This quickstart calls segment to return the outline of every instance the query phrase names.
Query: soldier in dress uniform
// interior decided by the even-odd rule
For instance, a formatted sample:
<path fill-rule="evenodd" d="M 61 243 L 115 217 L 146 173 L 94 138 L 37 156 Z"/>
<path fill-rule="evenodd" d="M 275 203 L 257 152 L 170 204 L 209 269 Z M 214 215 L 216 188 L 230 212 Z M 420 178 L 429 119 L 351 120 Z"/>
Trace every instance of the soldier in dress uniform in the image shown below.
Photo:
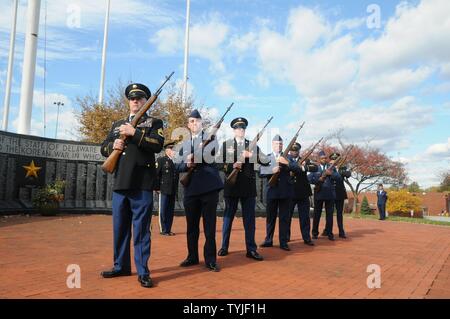
<path fill-rule="evenodd" d="M 300 170 L 297 172 L 292 172 L 290 173 L 293 178 L 293 191 L 290 209 L 290 213 L 288 235 L 288 241 L 290 241 L 291 227 L 292 218 L 296 207 L 298 208 L 299 221 L 302 238 L 305 244 L 311 246 L 315 245 L 311 239 L 310 230 L 310 217 L 309 213 L 310 209 L 310 196 L 312 196 L 311 187 L 307 177 L 307 172 L 316 172 L 318 168 L 308 160 L 302 163 L 298 163 L 301 159 L 300 155 L 301 145 L 296 142 L 292 147 L 289 154 L 291 159 L 292 160 L 300 165 Z"/>
<path fill-rule="evenodd" d="M 101 154 L 107 158 L 115 149 L 123 150 L 114 173 L 114 182 L 112 200 L 113 230 L 114 238 L 114 269 L 100 273 L 105 278 L 131 275 L 130 245 L 131 233 L 131 227 L 133 227 L 134 259 L 139 281 L 143 287 L 152 287 L 152 281 L 148 267 L 151 243 L 150 233 L 151 215 L 153 207 L 153 193 L 156 174 L 155 167 L 155 154 L 160 152 L 164 144 L 163 129 L 163 122 L 159 119 L 143 115 L 135 129 L 130 123 L 135 115 L 151 95 L 150 91 L 144 84 L 134 83 L 127 86 L 125 93 L 128 103 L 130 112 L 128 118 L 114 122 L 111 129 L 101 146 Z M 118 138 L 125 134 L 128 138 L 126 142 Z"/>
<path fill-rule="evenodd" d="M 160 235 L 171 236 L 176 235 L 171 230 L 173 221 L 176 195 L 178 187 L 179 175 L 175 168 L 175 165 L 173 161 L 175 155 L 175 151 L 173 149 L 177 141 L 170 140 L 164 144 L 165 151 L 165 155 L 158 158 L 156 165 L 156 174 L 157 178 L 156 187 L 159 193 L 160 202 L 159 203 L 159 215 Z"/>
<path fill-rule="evenodd" d="M 324 178 L 319 191 L 317 191 L 317 186 L 315 187 L 314 194 L 314 208 L 313 227 L 312 231 L 313 239 L 317 239 L 319 233 L 318 229 L 323 206 L 325 205 L 326 217 L 326 226 L 322 235 L 327 236 L 329 240 L 334 241 L 333 228 L 333 221 L 334 201 L 336 196 L 334 184 L 333 180 L 339 180 L 340 176 L 334 167 L 332 168 L 324 151 L 319 151 L 320 162 L 317 172 L 308 174 L 308 178 L 311 184 L 319 184 L 323 174 L 325 171 L 325 178 Z"/>
<path fill-rule="evenodd" d="M 256 190 L 256 175 L 254 165 L 257 162 L 262 165 L 269 166 L 269 159 L 260 150 L 258 146 L 252 150 L 248 150 L 250 141 L 245 138 L 245 131 L 248 125 L 247 119 L 239 117 L 231 121 L 230 125 L 233 129 L 234 134 L 234 138 L 224 142 L 221 149 L 221 154 L 226 176 L 228 176 L 235 168 L 239 170 L 235 184 L 225 183 L 224 193 L 225 203 L 222 232 L 222 246 L 218 253 L 219 256 L 226 256 L 228 252 L 229 243 L 233 220 L 235 216 L 239 201 L 241 204 L 243 221 L 245 233 L 246 256 L 262 262 L 263 258 L 257 251 L 257 246 L 255 242 L 255 222 Z M 238 162 L 238 160 L 242 153 L 245 158 L 245 162 Z"/>
<path fill-rule="evenodd" d="M 290 171 L 298 172 L 300 169 L 298 165 L 291 160 L 285 158 L 281 155 L 283 147 L 283 141 L 280 135 L 276 135 L 272 141 L 272 147 L 273 153 L 269 154 L 270 165 L 265 167 L 263 166 L 260 167 L 260 175 L 264 180 L 264 189 L 266 200 L 266 236 L 265 240 L 260 247 L 273 247 L 273 236 L 276 224 L 277 215 L 279 215 L 279 236 L 280 248 L 289 252 L 288 240 L 288 236 L 290 209 L 290 205 L 293 189 L 293 181 L 290 175 Z M 273 175 L 278 172 L 280 173 L 277 184 L 271 187 L 268 182 Z"/>
<path fill-rule="evenodd" d="M 339 230 L 339 238 L 347 238 L 344 228 L 343 221 L 343 215 L 344 203 L 347 198 L 347 192 L 344 183 L 344 178 L 348 178 L 351 176 L 351 172 L 347 170 L 346 166 L 341 166 L 338 171 L 341 178 L 333 180 L 335 188 L 335 192 L 336 194 L 334 204 L 336 211 L 338 228 Z M 333 161 L 337 160 L 340 156 L 340 153 L 332 153 L 329 158 Z"/>
<path fill-rule="evenodd" d="M 190 138 L 183 143 L 180 149 L 176 162 L 176 166 L 179 172 L 186 172 L 190 167 L 194 167 L 189 183 L 184 189 L 184 198 L 183 202 L 186 216 L 187 226 L 187 235 L 188 257 L 179 265 L 183 267 L 199 264 L 198 247 L 200 217 L 203 217 L 203 221 L 204 231 L 206 239 L 204 247 L 204 258 L 206 267 L 210 270 L 216 272 L 220 270 L 216 260 L 216 241 L 215 237 L 216 229 L 216 213 L 219 196 L 219 192 L 223 187 L 223 182 L 219 174 L 218 168 L 215 162 L 215 157 L 219 147 L 218 143 L 215 139 L 205 147 L 203 152 L 200 144 L 207 138 L 208 134 L 202 130 L 202 119 L 198 110 L 193 110 L 189 116 L 188 121 L 188 127 L 190 131 Z"/>

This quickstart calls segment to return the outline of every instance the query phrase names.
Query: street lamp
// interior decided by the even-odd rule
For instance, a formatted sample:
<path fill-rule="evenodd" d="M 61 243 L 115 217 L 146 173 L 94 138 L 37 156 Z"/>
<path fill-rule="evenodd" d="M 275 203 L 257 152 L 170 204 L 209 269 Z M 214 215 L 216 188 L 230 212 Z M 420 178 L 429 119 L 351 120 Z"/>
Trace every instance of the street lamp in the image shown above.
<path fill-rule="evenodd" d="M 55 139 L 57 138 L 58 126 L 59 116 L 60 106 L 64 106 L 64 104 L 65 103 L 57 101 L 59 102 L 54 102 L 53 104 L 58 106 L 57 111 L 56 125 L 55 132 Z"/>

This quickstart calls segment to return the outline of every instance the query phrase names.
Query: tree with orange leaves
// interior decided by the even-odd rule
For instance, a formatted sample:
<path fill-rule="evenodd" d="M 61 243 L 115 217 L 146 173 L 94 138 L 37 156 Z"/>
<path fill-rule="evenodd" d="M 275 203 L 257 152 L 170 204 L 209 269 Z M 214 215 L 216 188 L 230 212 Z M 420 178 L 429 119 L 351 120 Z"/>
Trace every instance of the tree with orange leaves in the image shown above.
<path fill-rule="evenodd" d="M 347 159 L 344 165 L 352 173 L 350 178 L 344 178 L 344 181 L 351 191 L 354 198 L 352 211 L 357 214 L 358 196 L 362 191 L 367 190 L 380 183 L 389 184 L 396 186 L 403 186 L 407 178 L 405 169 L 403 164 L 390 159 L 387 155 L 380 150 L 367 144 L 366 146 L 353 145 L 347 156 Z M 339 137 L 340 146 L 333 146 L 325 142 L 317 149 L 323 150 L 328 154 L 336 152 L 342 155 L 346 154 L 346 150 L 350 150 L 350 145 L 344 145 Z"/>

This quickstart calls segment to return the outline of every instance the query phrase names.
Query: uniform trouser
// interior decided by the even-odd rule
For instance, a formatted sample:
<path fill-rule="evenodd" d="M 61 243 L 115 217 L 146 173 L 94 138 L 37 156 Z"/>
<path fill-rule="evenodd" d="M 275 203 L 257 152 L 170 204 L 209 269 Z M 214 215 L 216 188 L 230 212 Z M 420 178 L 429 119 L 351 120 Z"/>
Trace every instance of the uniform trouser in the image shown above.
<path fill-rule="evenodd" d="M 252 251 L 256 251 L 257 247 L 255 241 L 255 209 L 256 201 L 255 197 L 225 197 L 225 207 L 223 219 L 222 236 L 222 249 L 228 250 L 231 231 L 232 229 L 232 225 L 237 209 L 240 200 L 241 203 L 243 222 L 245 233 L 245 238 L 246 248 L 248 252 Z"/>
<path fill-rule="evenodd" d="M 174 215 L 175 199 L 175 194 L 169 195 L 160 193 L 160 206 L 159 211 L 160 231 L 164 233 L 168 233 L 172 231 L 171 230 L 173 222 Z"/>
<path fill-rule="evenodd" d="M 344 201 L 346 200 L 335 200 L 334 203 L 335 209 L 336 207 L 337 223 L 340 235 L 345 235 L 345 233 L 343 223 L 343 217 Z"/>
<path fill-rule="evenodd" d="M 284 198 L 282 199 L 273 199 L 267 200 L 266 211 L 267 216 L 266 219 L 266 234 L 265 243 L 273 243 L 273 238 L 276 222 L 277 215 L 279 215 L 279 239 L 280 245 L 287 245 L 288 228 L 289 229 L 290 204 L 291 198 Z"/>
<path fill-rule="evenodd" d="M 299 223 L 303 241 L 311 241 L 310 230 L 310 215 L 309 217 L 310 204 L 309 197 L 302 199 L 292 199 L 290 207 L 290 213 L 288 233 L 288 240 L 290 240 L 291 230 L 291 224 L 293 215 L 296 207 L 297 207 L 299 216 Z"/>
<path fill-rule="evenodd" d="M 325 205 L 326 217 L 326 221 L 325 232 L 328 236 L 332 236 L 333 235 L 332 230 L 333 232 L 333 219 L 334 201 L 332 200 L 315 200 L 314 207 L 313 227 L 312 232 L 313 236 L 318 236 L 319 232 L 318 228 L 319 226 L 322 210 L 324 203 Z"/>
<path fill-rule="evenodd" d="M 135 264 L 138 275 L 149 275 L 148 262 L 150 256 L 151 240 L 150 231 L 151 217 L 153 206 L 153 194 L 151 191 L 135 190 L 127 190 L 125 191 L 114 191 L 112 198 L 114 250 L 114 269 L 121 271 L 131 271 L 130 251 L 131 225 L 133 226 L 133 237 Z"/>
<path fill-rule="evenodd" d="M 379 212 L 380 218 L 381 219 L 385 219 L 385 206 L 386 208 L 385 204 L 377 204 Z"/>
<path fill-rule="evenodd" d="M 214 191 L 200 195 L 184 197 L 184 203 L 187 225 L 187 235 L 188 259 L 195 261 L 199 261 L 198 250 L 199 226 L 201 217 L 203 217 L 203 225 L 205 236 L 204 254 L 205 264 L 216 262 L 216 242 L 215 238 L 216 228 L 216 213 L 219 196 L 219 191 Z"/>

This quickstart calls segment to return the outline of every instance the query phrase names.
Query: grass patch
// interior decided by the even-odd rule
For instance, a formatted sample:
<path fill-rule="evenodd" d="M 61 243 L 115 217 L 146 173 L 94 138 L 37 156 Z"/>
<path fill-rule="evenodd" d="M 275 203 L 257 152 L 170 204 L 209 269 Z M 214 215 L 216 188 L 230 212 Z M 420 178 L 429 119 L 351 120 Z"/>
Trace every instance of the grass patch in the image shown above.
<path fill-rule="evenodd" d="M 420 224 L 428 224 L 446 226 L 450 226 L 450 222 L 429 220 L 422 218 L 412 218 L 396 216 L 390 216 L 385 219 L 385 221 L 391 221 L 406 222 Z M 344 215 L 356 219 L 367 219 L 378 220 L 380 216 L 376 215 L 359 215 L 352 214 L 348 215 Z"/>

